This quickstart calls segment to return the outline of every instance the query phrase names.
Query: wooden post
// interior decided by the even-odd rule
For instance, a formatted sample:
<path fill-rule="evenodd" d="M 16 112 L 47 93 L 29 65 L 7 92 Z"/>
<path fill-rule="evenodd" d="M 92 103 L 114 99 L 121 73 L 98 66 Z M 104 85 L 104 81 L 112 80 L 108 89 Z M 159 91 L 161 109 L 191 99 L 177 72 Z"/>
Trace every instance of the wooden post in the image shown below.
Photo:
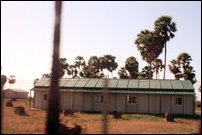
<path fill-rule="evenodd" d="M 46 133 L 49 134 L 58 134 L 59 132 L 59 110 L 60 106 L 59 101 L 60 101 L 59 84 L 59 54 L 60 36 L 60 31 L 61 17 L 62 1 L 56 1 L 55 4 L 55 19 L 54 38 L 54 43 L 53 52 L 52 71 L 51 82 L 51 86 L 49 90 L 48 97 L 48 111 Z"/>
<path fill-rule="evenodd" d="M 1 117 L 0 115 L 1 120 L 0 125 L 0 129 L 1 131 L 0 131 L 2 135 L 2 119 L 3 117 L 2 108 L 3 102 L 2 104 L 3 99 L 2 101 L 3 97 L 3 93 L 2 95 L 3 91 L 3 87 L 7 80 L 7 77 L 5 75 L 1 75 L 1 95 L 0 93 L 1 97 L 1 109 L 0 107 L 1 111 L 0 113 Z"/>
<path fill-rule="evenodd" d="M 3 105 L 2 100 L 3 102 L 2 98 L 3 86 L 2 79 L 2 75 L 1 78 L 1 109 L 0 107 L 1 111 L 0 116 L 1 114 L 0 119 L 1 117 L 0 128 L 1 131 L 0 131 L 2 135 L 2 117 L 3 119 L 2 114 L 2 103 Z"/>
<path fill-rule="evenodd" d="M 29 102 L 29 107 L 31 110 L 31 91 L 30 89 L 30 93 Z"/>
<path fill-rule="evenodd" d="M 108 83 L 109 79 L 105 79 L 104 82 L 104 83 L 103 97 L 104 97 L 103 112 L 104 116 L 103 117 L 103 134 L 107 134 L 108 132 L 108 122 L 107 117 L 109 105 L 109 95 L 108 90 L 107 86 L 108 88 Z"/>

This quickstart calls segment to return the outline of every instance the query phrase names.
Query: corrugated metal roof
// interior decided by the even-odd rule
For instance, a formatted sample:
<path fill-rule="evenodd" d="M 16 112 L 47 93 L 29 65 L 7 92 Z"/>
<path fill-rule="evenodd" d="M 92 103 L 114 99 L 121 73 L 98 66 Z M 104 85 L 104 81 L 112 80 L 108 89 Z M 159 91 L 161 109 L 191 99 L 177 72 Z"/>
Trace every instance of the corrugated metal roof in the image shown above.
<path fill-rule="evenodd" d="M 172 80 L 171 82 L 171 86 L 172 84 L 173 89 L 183 89 L 181 82 L 181 81 L 176 80 Z"/>
<path fill-rule="evenodd" d="M 124 80 L 119 79 L 117 86 L 117 88 L 128 88 L 128 81 L 130 80 L 126 79 L 122 79 Z"/>
<path fill-rule="evenodd" d="M 150 83 L 150 88 L 153 89 L 160 89 L 160 81 L 158 80 L 151 80 L 149 81 Z"/>
<path fill-rule="evenodd" d="M 75 85 L 79 80 L 77 79 L 71 79 L 66 83 L 65 84 L 63 87 L 74 87 Z"/>
<path fill-rule="evenodd" d="M 163 89 L 172 89 L 172 87 L 170 81 L 171 80 L 159 80 L 160 82 L 160 88 Z"/>
<path fill-rule="evenodd" d="M 71 79 L 61 78 L 59 82 L 59 86 L 62 87 L 66 86 L 64 85 Z"/>
<path fill-rule="evenodd" d="M 139 88 L 148 89 L 149 89 L 149 80 L 139 80 Z"/>
<path fill-rule="evenodd" d="M 128 84 L 128 88 L 132 88 L 131 89 L 135 88 L 139 88 L 139 80 L 133 80 L 135 79 L 131 80 L 130 80 Z"/>
<path fill-rule="evenodd" d="M 181 81 L 183 88 L 184 89 L 193 89 L 193 87 L 192 83 L 188 80 L 183 80 L 185 81 Z"/>
<path fill-rule="evenodd" d="M 50 86 L 51 80 L 49 80 L 43 85 L 47 87 Z"/>
<path fill-rule="evenodd" d="M 83 79 L 79 80 L 76 84 L 75 87 L 77 87 L 81 88 L 85 86 L 89 79 Z"/>
<path fill-rule="evenodd" d="M 117 88 L 118 80 L 119 79 L 110 79 L 108 83 L 108 88 Z"/>
<path fill-rule="evenodd" d="M 17 89 L 9 88 L 2 91 L 8 91 L 19 92 L 19 93 L 23 92 L 28 93 L 28 91 L 20 89 Z"/>
<path fill-rule="evenodd" d="M 105 80 L 103 79 L 99 79 L 96 85 L 95 84 L 95 88 L 103 88 L 104 86 Z"/>
<path fill-rule="evenodd" d="M 97 83 L 99 79 L 89 79 L 89 80 L 85 86 L 85 88 L 94 88 Z"/>
<path fill-rule="evenodd" d="M 35 87 L 40 86 L 40 87 L 45 85 L 50 79 L 48 78 L 42 78 L 42 79 L 38 81 L 35 85 Z"/>
<path fill-rule="evenodd" d="M 190 81 L 188 80 L 148 80 L 128 79 L 109 79 L 108 86 L 110 92 L 121 93 L 128 93 L 126 92 L 135 93 L 141 93 L 148 94 L 146 93 L 154 94 L 152 93 L 159 94 L 194 94 L 194 88 Z M 99 91 L 104 88 L 104 79 L 90 79 L 72 78 L 74 79 L 66 78 L 62 78 L 61 80 L 60 78 L 59 86 L 65 89 L 66 88 L 70 88 L 76 91 L 87 91 L 92 92 Z M 50 79 L 44 78 L 43 79 L 39 80 L 39 82 L 35 84 L 35 88 L 45 88 L 49 86 L 50 86 Z"/>

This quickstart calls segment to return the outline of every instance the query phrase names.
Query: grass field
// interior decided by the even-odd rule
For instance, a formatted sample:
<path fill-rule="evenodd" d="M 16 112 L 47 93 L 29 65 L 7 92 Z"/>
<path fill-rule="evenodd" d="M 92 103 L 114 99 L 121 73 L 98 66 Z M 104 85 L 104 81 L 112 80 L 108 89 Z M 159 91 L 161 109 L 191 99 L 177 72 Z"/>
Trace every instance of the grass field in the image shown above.
<path fill-rule="evenodd" d="M 108 132 L 115 134 L 148 134 L 146 133 L 155 134 L 192 134 L 197 132 L 199 126 L 198 122 L 200 118 L 199 112 L 202 110 L 198 107 L 196 113 L 194 116 L 179 115 L 175 117 L 175 122 L 167 122 L 163 116 L 159 115 L 158 116 L 146 114 L 124 114 L 122 119 L 113 119 L 112 115 L 108 115 Z M 8 107 L 5 106 L 5 100 L 3 103 L 3 112 L 2 133 L 5 134 L 44 134 L 46 125 L 46 114 L 47 114 L 45 110 L 34 110 L 29 109 L 27 102 L 24 100 L 18 100 L 13 102 L 13 103 L 14 107 Z M 82 132 L 83 134 L 94 133 L 102 133 L 102 123 L 103 125 L 102 118 L 102 114 L 98 114 L 92 113 L 87 114 L 87 113 L 76 112 L 72 115 L 65 116 L 60 114 L 60 122 L 70 127 L 74 123 L 81 125 L 83 129 Z M 21 116 L 14 113 L 14 108 L 17 106 L 25 106 L 26 115 Z"/>

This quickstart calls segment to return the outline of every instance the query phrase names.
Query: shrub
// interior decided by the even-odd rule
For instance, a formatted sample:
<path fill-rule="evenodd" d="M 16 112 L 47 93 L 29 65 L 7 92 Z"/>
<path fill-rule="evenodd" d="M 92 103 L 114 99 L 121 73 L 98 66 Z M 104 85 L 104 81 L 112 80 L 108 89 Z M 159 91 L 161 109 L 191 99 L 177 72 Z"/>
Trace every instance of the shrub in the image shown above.
<path fill-rule="evenodd" d="M 113 111 L 113 117 L 116 119 L 122 119 L 122 112 Z"/>
<path fill-rule="evenodd" d="M 197 107 L 201 107 L 201 101 L 196 101 L 196 105 Z"/>
<path fill-rule="evenodd" d="M 174 115 L 171 113 L 165 113 L 165 117 L 168 123 L 169 122 L 174 122 Z"/>
<path fill-rule="evenodd" d="M 14 107 L 14 110 L 15 114 L 21 115 L 25 115 L 25 108 L 21 106 L 17 106 L 19 107 Z"/>
<path fill-rule="evenodd" d="M 82 127 L 80 125 L 74 124 L 74 127 L 66 127 L 65 125 L 61 124 L 59 126 L 59 134 L 81 134 L 82 130 Z"/>
<path fill-rule="evenodd" d="M 6 103 L 6 106 L 9 107 L 13 107 L 13 105 L 12 100 L 8 100 Z"/>
<path fill-rule="evenodd" d="M 62 113 L 65 115 L 73 115 L 74 114 L 73 110 L 69 109 L 66 109 L 62 110 Z"/>

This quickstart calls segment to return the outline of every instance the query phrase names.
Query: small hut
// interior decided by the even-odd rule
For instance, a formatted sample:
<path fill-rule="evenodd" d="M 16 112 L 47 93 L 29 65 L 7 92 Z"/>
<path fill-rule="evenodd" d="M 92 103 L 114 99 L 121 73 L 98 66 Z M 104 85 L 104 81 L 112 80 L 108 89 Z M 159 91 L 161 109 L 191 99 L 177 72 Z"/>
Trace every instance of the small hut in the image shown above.
<path fill-rule="evenodd" d="M 3 90 L 3 98 L 18 99 L 23 99 L 28 98 L 28 92 L 24 90 L 20 89 L 12 89 L 8 88 L 8 89 Z"/>

